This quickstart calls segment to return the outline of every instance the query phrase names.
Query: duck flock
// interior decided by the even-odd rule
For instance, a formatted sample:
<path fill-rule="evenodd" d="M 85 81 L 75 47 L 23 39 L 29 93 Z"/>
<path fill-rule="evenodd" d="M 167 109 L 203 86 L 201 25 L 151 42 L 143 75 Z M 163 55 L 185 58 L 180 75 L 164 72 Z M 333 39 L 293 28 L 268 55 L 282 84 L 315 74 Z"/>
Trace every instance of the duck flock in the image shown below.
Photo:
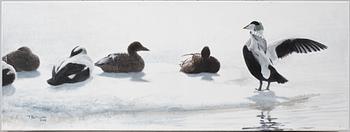
<path fill-rule="evenodd" d="M 243 57 L 247 67 L 250 72 L 259 82 L 259 86 L 256 90 L 261 91 L 262 87 L 263 81 L 267 82 L 267 87 L 264 89 L 269 90 L 270 82 L 286 83 L 288 80 L 277 72 L 273 65 L 280 58 L 282 58 L 292 53 L 304 53 L 315 52 L 327 49 L 327 46 L 313 40 L 304 38 L 291 38 L 282 40 L 268 46 L 263 35 L 263 26 L 261 22 L 254 21 L 243 28 L 249 30 L 250 37 L 243 48 Z M 73 83 L 85 81 L 90 77 L 95 65 L 100 68 L 105 72 L 119 73 L 140 72 L 144 69 L 145 63 L 141 56 L 136 52 L 141 51 L 149 51 L 149 49 L 144 46 L 139 42 L 135 41 L 130 44 L 127 49 L 127 53 L 113 53 L 93 63 L 92 59 L 88 56 L 87 51 L 84 47 L 78 46 L 73 49 L 68 57 L 53 66 L 52 71 L 52 77 L 47 80 L 47 83 L 54 86 L 60 85 L 66 83 Z M 16 72 L 25 71 L 35 71 L 40 65 L 40 58 L 32 52 L 30 48 L 24 46 L 2 57 L 2 86 L 10 85 L 15 82 L 16 76 Z M 193 53 L 184 55 L 186 56 L 191 56 L 180 63 L 180 71 L 189 74 L 193 74 L 205 72 L 210 73 L 217 73 L 220 69 L 220 64 L 219 60 L 212 56 L 210 56 L 210 51 L 209 47 L 205 46 L 200 53 Z"/>

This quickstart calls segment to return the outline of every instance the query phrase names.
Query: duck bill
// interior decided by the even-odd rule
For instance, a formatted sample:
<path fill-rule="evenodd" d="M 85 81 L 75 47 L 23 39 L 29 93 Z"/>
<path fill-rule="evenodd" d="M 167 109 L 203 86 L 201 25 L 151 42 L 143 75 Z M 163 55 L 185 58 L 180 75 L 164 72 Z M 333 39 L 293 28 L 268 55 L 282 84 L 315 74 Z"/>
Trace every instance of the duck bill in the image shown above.
<path fill-rule="evenodd" d="M 144 51 L 150 51 L 148 48 L 144 47 L 143 47 L 139 50 Z"/>
<path fill-rule="evenodd" d="M 250 24 L 244 27 L 242 28 L 245 29 L 250 30 L 254 28 L 252 24 Z"/>

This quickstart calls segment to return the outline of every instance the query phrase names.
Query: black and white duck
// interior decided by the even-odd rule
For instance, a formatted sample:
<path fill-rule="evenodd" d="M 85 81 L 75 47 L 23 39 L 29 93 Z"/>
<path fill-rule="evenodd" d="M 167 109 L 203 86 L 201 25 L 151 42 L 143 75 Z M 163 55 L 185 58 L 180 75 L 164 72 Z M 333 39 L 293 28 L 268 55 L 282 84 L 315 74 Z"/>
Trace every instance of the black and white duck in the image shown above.
<path fill-rule="evenodd" d="M 46 82 L 49 84 L 54 86 L 59 85 L 66 83 L 72 83 L 81 82 L 86 80 L 90 77 L 93 70 L 93 63 L 89 56 L 88 57 L 87 52 L 85 48 L 78 46 L 71 51 L 71 52 L 70 56 L 61 61 L 57 64 L 53 66 L 52 73 L 52 78 L 51 78 Z"/>
<path fill-rule="evenodd" d="M 313 40 L 304 38 L 291 38 L 282 40 L 274 43 L 274 44 L 267 46 L 267 42 L 263 35 L 264 28 L 261 22 L 254 21 L 249 24 L 242 29 L 250 30 L 250 39 L 248 40 L 243 48 L 243 54 L 245 62 L 250 72 L 255 78 L 259 80 L 260 84 L 258 89 L 256 90 L 261 91 L 263 81 L 266 81 L 268 83 L 266 89 L 269 90 L 270 83 L 273 82 L 282 83 L 286 83 L 288 80 L 280 74 L 276 70 L 273 65 L 276 60 L 280 58 L 286 57 L 288 55 L 292 53 L 304 53 L 315 52 L 327 49 L 327 46 Z"/>

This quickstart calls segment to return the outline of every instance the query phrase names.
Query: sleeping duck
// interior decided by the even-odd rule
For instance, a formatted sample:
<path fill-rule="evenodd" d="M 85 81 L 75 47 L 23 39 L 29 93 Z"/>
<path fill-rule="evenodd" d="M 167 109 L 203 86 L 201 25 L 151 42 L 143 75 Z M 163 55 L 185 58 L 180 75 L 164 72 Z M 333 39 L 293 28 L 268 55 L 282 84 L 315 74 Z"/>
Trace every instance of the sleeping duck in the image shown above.
<path fill-rule="evenodd" d="M 95 63 L 95 66 L 97 66 L 101 68 L 104 72 L 113 72 L 117 73 L 134 72 L 141 72 L 144 68 L 144 61 L 141 56 L 136 52 L 141 51 L 148 51 L 150 50 L 143 46 L 142 46 L 140 42 L 136 41 L 135 41 L 128 46 L 128 53 L 116 53 L 110 54 L 106 57 L 103 58 Z"/>
<path fill-rule="evenodd" d="M 14 68 L 10 65 L 3 61 L 2 62 L 1 66 L 2 68 L 2 86 L 5 86 L 13 83 L 16 77 L 16 73 Z"/>
<path fill-rule="evenodd" d="M 216 73 L 218 72 L 220 68 L 220 64 L 218 60 L 210 55 L 210 53 L 209 46 L 208 48 L 207 46 L 202 49 L 201 53 L 187 54 L 188 55 L 192 55 L 191 57 L 182 62 L 182 64 L 180 64 L 181 68 L 180 71 L 186 73 L 198 73 L 205 72 L 212 73 Z"/>
<path fill-rule="evenodd" d="M 31 71 L 35 70 L 39 67 L 40 63 L 39 57 L 37 55 L 33 54 L 30 48 L 23 46 L 25 47 L 21 47 L 15 51 L 12 52 L 3 57 L 2 60 L 11 65 L 12 65 L 17 72 L 24 71 Z"/>
<path fill-rule="evenodd" d="M 93 68 L 93 63 L 89 56 L 88 57 L 87 52 L 85 48 L 78 46 L 71 51 L 71 52 L 70 56 L 59 63 L 58 64 L 53 66 L 52 73 L 52 78 L 48 80 L 47 81 L 48 84 L 56 86 L 65 83 L 74 83 L 84 81 L 89 78 L 92 72 Z"/>

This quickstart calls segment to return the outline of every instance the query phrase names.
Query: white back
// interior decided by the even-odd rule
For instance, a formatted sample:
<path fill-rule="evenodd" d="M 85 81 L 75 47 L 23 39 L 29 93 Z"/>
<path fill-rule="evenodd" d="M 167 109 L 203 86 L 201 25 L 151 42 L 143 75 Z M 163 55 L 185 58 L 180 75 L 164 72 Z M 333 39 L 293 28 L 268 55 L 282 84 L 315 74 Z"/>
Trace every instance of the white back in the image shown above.
<path fill-rule="evenodd" d="M 56 65 L 55 66 L 55 72 L 57 72 L 67 65 L 67 64 L 71 63 L 80 64 L 87 66 L 89 68 L 90 72 L 92 72 L 94 67 L 93 64 L 93 63 L 90 57 L 86 54 L 79 54 L 72 57 L 69 57 L 65 59 Z"/>

